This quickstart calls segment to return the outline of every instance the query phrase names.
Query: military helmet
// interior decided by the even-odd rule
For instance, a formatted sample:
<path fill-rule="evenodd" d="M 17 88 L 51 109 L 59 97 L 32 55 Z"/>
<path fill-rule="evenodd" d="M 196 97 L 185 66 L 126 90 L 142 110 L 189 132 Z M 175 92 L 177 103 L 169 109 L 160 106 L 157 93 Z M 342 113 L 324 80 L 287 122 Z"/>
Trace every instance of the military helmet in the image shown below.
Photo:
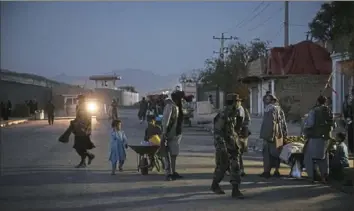
<path fill-rule="evenodd" d="M 226 100 L 227 101 L 242 101 L 242 100 L 239 95 L 240 94 L 233 93 L 229 93 L 228 95 L 227 93 Z"/>

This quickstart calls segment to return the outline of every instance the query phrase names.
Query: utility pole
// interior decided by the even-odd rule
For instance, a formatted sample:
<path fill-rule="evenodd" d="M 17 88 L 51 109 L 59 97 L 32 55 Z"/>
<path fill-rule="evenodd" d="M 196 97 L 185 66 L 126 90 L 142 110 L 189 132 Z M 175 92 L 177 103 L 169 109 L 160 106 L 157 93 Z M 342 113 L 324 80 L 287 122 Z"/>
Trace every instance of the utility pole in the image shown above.
<path fill-rule="evenodd" d="M 285 14 L 284 21 L 284 45 L 286 48 L 289 44 L 289 2 L 287 1 L 285 1 L 284 16 Z"/>
<path fill-rule="evenodd" d="M 225 37 L 225 33 L 221 33 L 221 37 L 219 37 L 213 36 L 213 39 L 216 40 L 220 40 L 220 47 L 219 52 L 215 51 L 213 53 L 219 54 L 219 57 L 221 65 L 222 70 L 224 69 L 225 65 L 225 54 L 229 53 L 228 52 L 228 48 L 226 47 L 225 46 L 225 41 L 228 40 L 235 40 L 238 38 L 236 37 L 231 36 L 229 37 Z M 220 106 L 220 87 L 221 86 L 217 85 L 216 90 L 216 100 L 215 98 L 216 104 L 216 108 L 219 108 Z"/>
<path fill-rule="evenodd" d="M 306 32 L 306 39 L 308 42 L 309 38 L 310 32 L 308 32 L 310 31 Z"/>
<path fill-rule="evenodd" d="M 219 52 L 214 51 L 214 53 L 220 54 L 219 55 L 220 60 L 224 62 L 225 54 L 229 53 L 228 52 L 228 48 L 226 47 L 225 46 L 225 42 L 226 40 L 230 40 L 237 39 L 237 38 L 232 36 L 228 37 L 225 37 L 225 33 L 221 33 L 221 37 L 219 37 L 213 36 L 213 39 L 216 40 L 220 40 L 220 48 Z"/>

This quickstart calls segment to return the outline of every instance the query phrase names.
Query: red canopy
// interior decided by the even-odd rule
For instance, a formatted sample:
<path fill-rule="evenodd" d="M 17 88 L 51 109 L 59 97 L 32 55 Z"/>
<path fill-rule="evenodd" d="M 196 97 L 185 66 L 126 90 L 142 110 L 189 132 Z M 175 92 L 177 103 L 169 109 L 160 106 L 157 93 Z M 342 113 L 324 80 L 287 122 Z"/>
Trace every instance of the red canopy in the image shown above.
<path fill-rule="evenodd" d="M 332 70 L 332 61 L 329 52 L 324 48 L 319 45 L 314 43 L 310 41 L 304 41 L 288 47 L 276 47 L 271 49 L 270 57 L 268 62 L 267 75 L 291 75 L 302 74 L 306 75 L 310 74 L 315 75 L 327 75 L 331 74 Z"/>

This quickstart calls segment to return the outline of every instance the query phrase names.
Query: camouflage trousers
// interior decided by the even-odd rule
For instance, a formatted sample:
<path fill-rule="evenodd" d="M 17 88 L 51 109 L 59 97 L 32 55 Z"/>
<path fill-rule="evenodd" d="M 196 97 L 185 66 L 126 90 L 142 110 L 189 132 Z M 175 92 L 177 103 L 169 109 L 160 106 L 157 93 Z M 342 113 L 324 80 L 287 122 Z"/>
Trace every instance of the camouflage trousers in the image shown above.
<path fill-rule="evenodd" d="M 232 153 L 221 150 L 217 150 L 215 154 L 216 167 L 215 168 L 213 179 L 215 182 L 220 183 L 224 177 L 225 174 L 227 170 L 230 170 L 230 183 L 233 185 L 239 185 L 241 181 L 240 156 L 239 150 L 234 150 L 236 151 Z"/>

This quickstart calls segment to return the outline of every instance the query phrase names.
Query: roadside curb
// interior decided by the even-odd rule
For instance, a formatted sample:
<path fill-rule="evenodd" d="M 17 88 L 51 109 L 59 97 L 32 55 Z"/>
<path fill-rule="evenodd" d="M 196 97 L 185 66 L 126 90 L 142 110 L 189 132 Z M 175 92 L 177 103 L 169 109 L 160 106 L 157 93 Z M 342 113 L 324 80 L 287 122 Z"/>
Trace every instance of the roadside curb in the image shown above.
<path fill-rule="evenodd" d="M 5 122 L 1 122 L 0 125 L 1 128 L 6 127 L 13 125 L 21 124 L 25 123 L 29 121 L 29 119 L 23 119 L 19 120 L 10 120 Z"/>
<path fill-rule="evenodd" d="M 28 119 L 11 120 L 5 121 L 1 121 L 0 123 L 0 127 L 3 128 L 13 125 L 22 124 L 26 123 L 30 121 L 38 121 L 38 120 L 31 118 L 26 118 Z M 55 120 L 60 120 L 73 119 L 76 117 L 55 117 Z M 41 120 L 47 120 L 47 118 L 43 119 Z"/>
<path fill-rule="evenodd" d="M 73 117 L 54 117 L 54 120 L 62 120 L 71 119 L 75 119 L 74 115 Z M 43 120 L 48 120 L 48 118 L 46 118 Z"/>

